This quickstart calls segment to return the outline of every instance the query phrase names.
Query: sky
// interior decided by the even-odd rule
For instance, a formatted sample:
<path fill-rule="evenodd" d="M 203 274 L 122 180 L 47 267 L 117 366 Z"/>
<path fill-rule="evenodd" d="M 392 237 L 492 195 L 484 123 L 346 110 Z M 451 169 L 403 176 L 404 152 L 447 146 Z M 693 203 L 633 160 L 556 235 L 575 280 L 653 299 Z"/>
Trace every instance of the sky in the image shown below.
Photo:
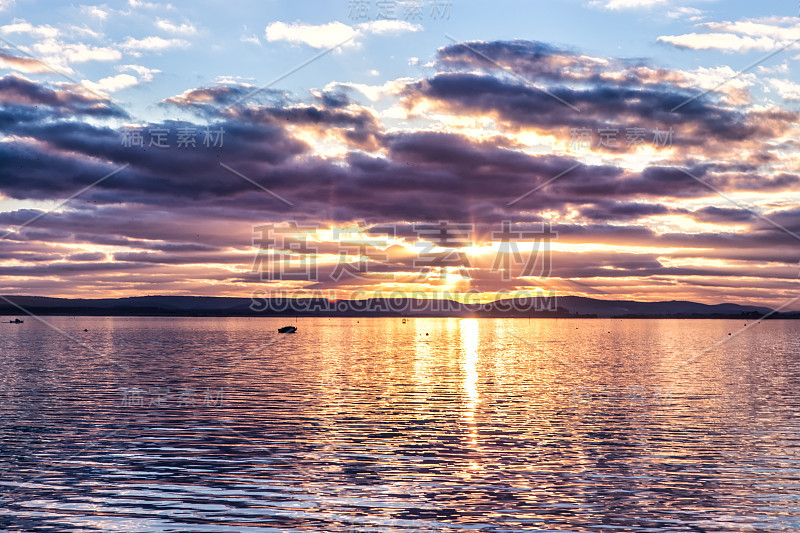
<path fill-rule="evenodd" d="M 326 295 L 332 299 L 387 295 L 418 295 L 489 300 L 508 295 L 571 295 L 647 301 L 680 300 L 747 303 L 800 310 L 800 213 L 798 116 L 800 100 L 800 8 L 796 2 L 596 0 L 478 2 L 463 0 L 354 1 L 108 2 L 103 4 L 0 0 L 0 294 L 101 298 L 162 294 L 207 296 Z"/>

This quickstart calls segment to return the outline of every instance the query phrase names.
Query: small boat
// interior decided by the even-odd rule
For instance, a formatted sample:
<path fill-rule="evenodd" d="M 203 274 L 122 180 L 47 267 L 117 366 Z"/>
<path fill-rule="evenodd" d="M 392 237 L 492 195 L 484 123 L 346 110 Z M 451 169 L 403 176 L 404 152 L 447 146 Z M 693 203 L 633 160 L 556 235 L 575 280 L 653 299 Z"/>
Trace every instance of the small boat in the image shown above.
<path fill-rule="evenodd" d="M 406 318 L 403 318 L 402 321 L 403 324 L 406 324 L 407 322 Z"/>
<path fill-rule="evenodd" d="M 285 326 L 278 329 L 279 334 L 280 333 L 294 333 L 297 331 L 297 327 L 293 326 Z"/>
<path fill-rule="evenodd" d="M 10 319 L 9 323 L 13 323 L 18 324 L 24 323 L 24 321 L 17 318 L 18 319 L 16 319 L 12 321 Z"/>

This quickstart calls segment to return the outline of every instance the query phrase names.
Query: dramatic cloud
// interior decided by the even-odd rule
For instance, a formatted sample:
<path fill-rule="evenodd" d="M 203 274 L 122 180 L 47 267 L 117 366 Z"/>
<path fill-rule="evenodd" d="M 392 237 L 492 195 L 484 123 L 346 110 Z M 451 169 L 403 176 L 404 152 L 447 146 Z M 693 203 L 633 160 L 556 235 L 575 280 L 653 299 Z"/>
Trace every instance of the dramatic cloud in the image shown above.
<path fill-rule="evenodd" d="M 79 90 L 77 86 L 67 86 L 63 89 L 51 89 L 24 78 L 10 75 L 0 79 L 0 103 L 3 107 L 4 115 L 8 117 L 11 125 L 23 120 L 67 119 L 71 115 L 104 116 L 125 116 L 121 110 L 111 105 L 109 101 L 102 99 L 94 93 Z M 7 126 L 4 132 L 8 134 L 15 134 L 14 130 Z M 39 108 L 43 105 L 47 110 Z"/>
<path fill-rule="evenodd" d="M 40 83 L 17 76 L 0 77 L 0 195 L 11 206 L 0 213 L 0 269 L 2 290 L 79 295 L 94 290 L 115 295 L 149 293 L 247 295 L 254 286 L 335 290 L 468 288 L 483 291 L 538 287 L 571 293 L 652 299 L 663 296 L 714 301 L 723 293 L 765 303 L 795 290 L 800 209 L 794 195 L 800 181 L 796 136 L 797 112 L 756 101 L 750 90 L 761 82 L 788 99 L 797 88 L 778 78 L 744 79 L 740 85 L 701 94 L 728 73 L 723 69 L 685 71 L 663 68 L 640 59 L 598 57 L 531 41 L 475 42 L 442 47 L 424 78 L 394 80 L 375 87 L 334 81 L 307 94 L 262 90 L 233 77 L 215 85 L 195 86 L 159 102 L 159 112 L 183 119 L 139 121 L 127 116 L 103 93 L 150 80 L 158 70 L 128 63 L 86 88 L 64 83 Z M 420 227 L 435 228 L 443 221 L 470 225 L 473 234 L 463 253 L 470 257 L 469 279 L 454 273 L 415 285 L 415 262 L 425 249 Z M 548 276 L 530 276 L 518 263 L 508 268 L 511 280 L 503 280 L 492 267 L 499 228 L 541 233 L 545 221 L 553 226 L 553 264 Z M 275 246 L 294 258 L 313 253 L 319 260 L 319 279 L 268 283 L 252 272 L 261 224 L 274 225 L 296 233 Z M 340 276 L 340 252 L 347 247 L 346 264 L 359 263 L 358 242 L 334 238 L 338 227 L 383 239 L 384 247 L 368 249 L 374 276 Z M 298 41 L 320 48 L 349 31 L 335 25 L 327 32 L 298 32 Z M 67 206 L 22 226 L 45 209 L 83 189 Z M 388 24 L 347 29 L 378 34 L 395 26 Z M 590 131 L 588 142 L 581 146 L 576 131 Z M 278 25 L 275 40 L 285 40 Z"/>
<path fill-rule="evenodd" d="M 589 57 L 537 43 L 515 41 L 490 43 L 476 42 L 450 46 L 439 51 L 439 63 L 449 71 L 407 85 L 405 105 L 412 116 L 436 112 L 451 115 L 487 116 L 510 132 L 521 133 L 529 129 L 555 136 L 574 135 L 579 129 L 592 133 L 589 143 L 599 150 L 618 153 L 633 152 L 641 148 L 641 144 L 631 142 L 631 136 L 637 131 L 641 139 L 656 140 L 666 131 L 674 131 L 674 138 L 669 146 L 680 146 L 689 157 L 693 153 L 716 154 L 732 150 L 735 145 L 751 147 L 756 140 L 766 140 L 784 135 L 792 126 L 796 114 L 776 109 L 761 109 L 748 112 L 724 104 L 750 100 L 745 82 L 721 88 L 727 72 L 703 70 L 687 72 L 644 67 L 638 62 Z M 698 94 L 697 85 L 719 89 Z M 602 132 L 613 135 L 613 141 L 602 137 Z M 507 68 L 513 70 L 519 76 L 507 76 Z M 476 68 L 484 70 L 485 74 L 475 73 Z"/>

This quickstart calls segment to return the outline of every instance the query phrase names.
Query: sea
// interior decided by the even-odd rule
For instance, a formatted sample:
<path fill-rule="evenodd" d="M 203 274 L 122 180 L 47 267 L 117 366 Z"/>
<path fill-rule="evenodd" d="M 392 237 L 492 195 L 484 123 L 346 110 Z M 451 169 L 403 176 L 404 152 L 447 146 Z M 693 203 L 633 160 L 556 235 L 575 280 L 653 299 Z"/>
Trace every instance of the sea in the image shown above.
<path fill-rule="evenodd" d="M 800 531 L 800 321 L 621 319 L 397 318 L 300 318 L 22 317 L 24 324 L 0 323 L 0 531 L 248 532 L 659 532 Z M 297 333 L 279 334 L 278 327 L 296 325 Z"/>

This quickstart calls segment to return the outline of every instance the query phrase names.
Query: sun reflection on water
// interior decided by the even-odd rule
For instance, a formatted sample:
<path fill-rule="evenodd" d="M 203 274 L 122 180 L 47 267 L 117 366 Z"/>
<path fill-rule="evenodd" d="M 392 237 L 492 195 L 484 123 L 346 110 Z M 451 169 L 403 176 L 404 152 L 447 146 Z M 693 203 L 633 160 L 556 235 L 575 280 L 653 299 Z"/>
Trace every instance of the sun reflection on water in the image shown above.
<path fill-rule="evenodd" d="M 478 319 L 462 319 L 459 323 L 460 328 L 461 346 L 463 353 L 462 365 L 464 376 L 463 387 L 466 398 L 463 409 L 462 419 L 468 428 L 470 445 L 477 450 L 478 444 L 478 426 L 475 415 L 477 406 L 480 401 L 477 385 L 479 376 L 477 368 L 479 343 L 480 337 Z M 478 469 L 480 465 L 473 460 L 470 464 L 470 469 Z"/>

